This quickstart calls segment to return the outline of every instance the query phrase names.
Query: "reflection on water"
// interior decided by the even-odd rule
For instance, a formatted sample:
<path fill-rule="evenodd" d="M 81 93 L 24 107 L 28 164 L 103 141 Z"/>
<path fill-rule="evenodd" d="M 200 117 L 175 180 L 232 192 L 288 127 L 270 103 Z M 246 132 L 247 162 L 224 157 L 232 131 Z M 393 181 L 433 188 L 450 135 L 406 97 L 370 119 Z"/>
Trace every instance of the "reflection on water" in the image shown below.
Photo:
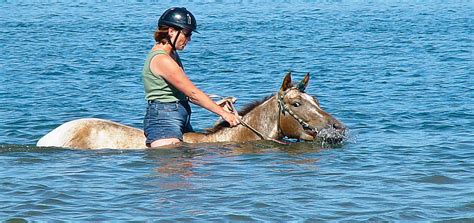
<path fill-rule="evenodd" d="M 269 141 L 252 141 L 254 142 L 236 143 L 210 143 L 184 144 L 174 149 L 148 149 L 143 151 L 143 158 L 153 166 L 154 173 L 151 175 L 155 179 L 153 185 L 165 190 L 186 189 L 191 189 L 200 186 L 193 184 L 194 179 L 210 177 L 212 174 L 202 170 L 208 169 L 207 165 L 215 165 L 215 162 L 224 159 L 232 160 L 242 158 L 242 156 L 259 156 L 272 155 L 280 153 L 284 153 L 289 155 L 285 161 L 269 161 L 273 165 L 285 165 L 289 167 L 288 171 L 292 171 L 296 168 L 317 169 L 316 165 L 320 158 L 306 158 L 305 154 L 316 153 L 328 148 L 323 148 L 310 142 L 293 143 L 288 145 L 282 145 Z"/>

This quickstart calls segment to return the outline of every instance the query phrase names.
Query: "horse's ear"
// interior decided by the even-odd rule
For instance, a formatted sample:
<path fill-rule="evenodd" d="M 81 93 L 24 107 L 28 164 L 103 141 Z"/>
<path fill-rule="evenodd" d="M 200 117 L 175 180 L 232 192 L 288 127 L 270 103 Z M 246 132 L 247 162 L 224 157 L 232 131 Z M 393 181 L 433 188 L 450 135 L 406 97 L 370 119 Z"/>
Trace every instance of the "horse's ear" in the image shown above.
<path fill-rule="evenodd" d="M 293 86 L 292 83 L 291 75 L 291 71 L 289 71 L 285 76 L 281 87 L 280 90 L 280 92 L 283 92 L 289 88 L 291 88 Z"/>
<path fill-rule="evenodd" d="M 305 92 L 304 91 L 306 88 L 308 84 L 310 75 L 308 74 L 310 73 L 306 73 L 305 77 L 298 83 L 297 87 L 301 92 Z"/>

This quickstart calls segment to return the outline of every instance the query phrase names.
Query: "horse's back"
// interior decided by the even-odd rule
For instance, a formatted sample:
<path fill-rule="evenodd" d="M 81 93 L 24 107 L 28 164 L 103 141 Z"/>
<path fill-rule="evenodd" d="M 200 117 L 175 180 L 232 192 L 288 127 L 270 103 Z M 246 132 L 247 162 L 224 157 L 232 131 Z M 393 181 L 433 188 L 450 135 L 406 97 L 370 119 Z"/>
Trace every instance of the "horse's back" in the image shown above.
<path fill-rule="evenodd" d="M 88 149 L 111 148 L 117 149 L 120 148 L 145 148 L 145 138 L 142 131 L 138 129 L 107 120 L 92 118 L 85 118 L 83 119 L 78 119 L 67 122 L 58 127 L 44 136 L 37 142 L 37 146 L 42 147 L 62 147 Z"/>
<path fill-rule="evenodd" d="M 83 123 L 94 119 L 76 119 L 78 120 L 73 120 L 65 123 L 56 128 L 38 140 L 40 141 L 37 142 L 37 146 L 42 147 L 66 147 L 66 145 L 70 141 L 72 137 L 75 133 L 75 130 L 80 128 Z"/>

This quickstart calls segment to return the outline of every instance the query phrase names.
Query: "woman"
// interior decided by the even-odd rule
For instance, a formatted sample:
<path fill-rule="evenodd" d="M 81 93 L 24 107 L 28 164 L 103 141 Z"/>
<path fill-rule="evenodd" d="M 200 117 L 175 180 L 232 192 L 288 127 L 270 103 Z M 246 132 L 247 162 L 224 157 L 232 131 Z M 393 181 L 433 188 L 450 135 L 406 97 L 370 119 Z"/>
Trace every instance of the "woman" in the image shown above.
<path fill-rule="evenodd" d="M 176 8 L 167 9 L 160 18 L 158 23 L 158 27 L 154 34 L 155 44 L 148 55 L 143 68 L 143 76 L 146 98 L 148 105 L 144 121 L 144 130 L 146 138 L 146 143 L 148 147 L 158 147 L 178 143 L 183 140 L 183 134 L 187 132 L 193 131 L 190 122 L 191 110 L 188 101 L 198 105 L 220 116 L 232 126 L 239 125 L 239 118 L 233 114 L 225 110 L 213 101 L 203 92 L 194 85 L 189 79 L 185 73 L 178 54 L 176 50 L 183 50 L 187 44 L 191 39 L 192 31 L 196 32 L 197 24 L 194 16 L 186 8 Z"/>

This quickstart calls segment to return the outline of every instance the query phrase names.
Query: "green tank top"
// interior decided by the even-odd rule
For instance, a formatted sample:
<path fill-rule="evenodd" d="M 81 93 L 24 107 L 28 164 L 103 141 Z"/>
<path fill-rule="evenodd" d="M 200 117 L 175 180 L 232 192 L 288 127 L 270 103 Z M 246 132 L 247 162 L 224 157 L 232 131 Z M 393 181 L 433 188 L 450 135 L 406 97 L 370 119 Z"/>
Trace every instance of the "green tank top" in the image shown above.
<path fill-rule="evenodd" d="M 153 74 L 150 68 L 150 64 L 153 57 L 159 54 L 166 54 L 166 52 L 162 50 L 156 50 L 150 52 L 147 56 L 142 72 L 142 76 L 144 84 L 145 94 L 145 99 L 149 101 L 153 100 L 157 100 L 161 102 L 166 102 L 187 101 L 187 98 L 184 93 L 175 88 L 172 84 L 168 83 L 165 79 L 160 76 L 157 76 Z M 178 59 L 177 63 L 181 65 L 181 61 Z"/>

